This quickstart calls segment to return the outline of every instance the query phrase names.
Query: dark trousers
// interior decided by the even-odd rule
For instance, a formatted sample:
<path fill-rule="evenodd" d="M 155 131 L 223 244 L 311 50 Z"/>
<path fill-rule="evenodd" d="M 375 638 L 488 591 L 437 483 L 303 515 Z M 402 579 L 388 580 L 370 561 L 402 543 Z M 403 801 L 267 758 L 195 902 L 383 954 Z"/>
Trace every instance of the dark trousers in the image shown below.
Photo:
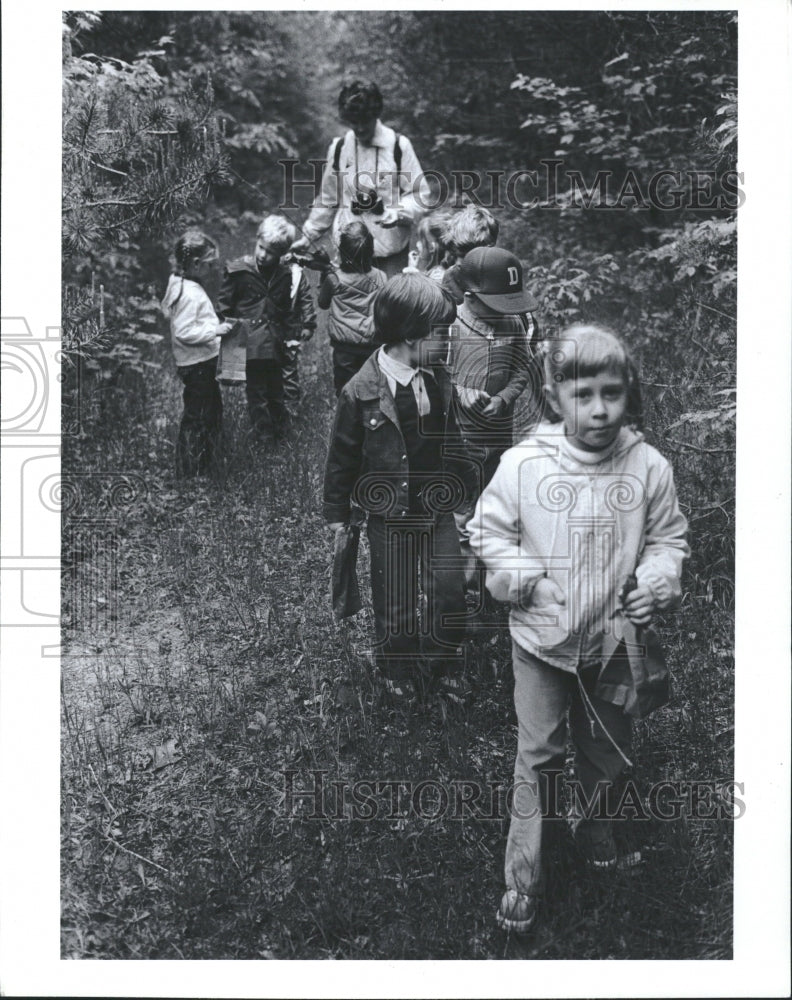
<path fill-rule="evenodd" d="M 460 552 L 454 520 L 450 513 L 431 515 L 410 515 L 400 518 L 369 515 L 367 530 L 370 548 L 372 597 L 376 636 L 375 654 L 378 667 L 385 676 L 395 679 L 419 679 L 420 674 L 437 677 L 462 672 L 464 661 L 462 643 L 465 637 L 465 607 Z"/>
<path fill-rule="evenodd" d="M 284 397 L 287 402 L 296 402 L 300 400 L 301 396 L 301 388 L 299 378 L 299 362 L 302 345 L 298 344 L 290 348 L 284 348 L 286 355 L 286 360 L 283 366 L 283 381 Z"/>
<path fill-rule="evenodd" d="M 283 379 L 283 365 L 274 360 L 256 359 L 248 359 L 246 365 L 246 391 L 248 411 L 252 436 L 259 439 L 279 439 L 282 435 L 286 419 Z"/>
<path fill-rule="evenodd" d="M 372 345 L 343 344 L 332 342 L 333 358 L 333 372 L 335 393 L 338 397 L 346 383 L 360 370 L 367 359 L 376 348 Z"/>
<path fill-rule="evenodd" d="M 184 385 L 183 398 L 184 410 L 179 429 L 176 450 L 176 474 L 183 477 L 216 472 L 220 456 L 220 444 L 222 433 L 222 396 L 216 379 L 217 367 L 217 357 L 191 365 L 178 367 L 177 371 Z"/>

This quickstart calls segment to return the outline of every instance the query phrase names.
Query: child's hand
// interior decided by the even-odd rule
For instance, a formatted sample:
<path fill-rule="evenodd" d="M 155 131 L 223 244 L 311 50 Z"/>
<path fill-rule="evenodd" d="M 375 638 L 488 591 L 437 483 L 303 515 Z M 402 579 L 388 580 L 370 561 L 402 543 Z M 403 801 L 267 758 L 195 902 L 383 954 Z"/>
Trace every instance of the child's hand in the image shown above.
<path fill-rule="evenodd" d="M 496 395 L 489 398 L 489 400 L 486 405 L 481 411 L 481 415 L 486 418 L 496 418 L 501 414 L 505 407 L 505 402 L 500 396 Z"/>
<path fill-rule="evenodd" d="M 462 386 L 457 389 L 461 405 L 467 409 L 473 409 L 479 406 L 485 405 L 490 402 L 490 398 L 489 394 L 482 390 Z"/>
<path fill-rule="evenodd" d="M 216 331 L 217 336 L 223 337 L 231 333 L 234 328 L 235 328 L 236 324 L 234 321 L 223 321 L 218 327 Z"/>
<path fill-rule="evenodd" d="M 634 625 L 644 627 L 651 623 L 654 606 L 654 599 L 650 590 L 645 586 L 639 585 L 629 593 L 623 603 L 623 611 L 627 617 Z"/>
<path fill-rule="evenodd" d="M 533 589 L 530 600 L 530 606 L 541 608 L 551 604 L 566 605 L 566 597 L 560 587 L 553 581 L 546 577 L 542 577 L 536 584 Z"/>

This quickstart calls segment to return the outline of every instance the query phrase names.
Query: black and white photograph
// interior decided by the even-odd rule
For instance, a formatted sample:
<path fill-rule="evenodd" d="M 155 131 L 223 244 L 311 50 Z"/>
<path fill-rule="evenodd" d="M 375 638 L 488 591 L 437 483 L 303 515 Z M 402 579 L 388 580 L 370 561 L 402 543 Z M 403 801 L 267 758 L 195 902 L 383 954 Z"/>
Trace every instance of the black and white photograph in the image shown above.
<path fill-rule="evenodd" d="M 41 9 L 49 83 L 18 100 L 4 71 L 3 516 L 3 800 L 17 817 L 3 838 L 5 992 L 18 995 L 395 996 L 783 996 L 789 988 L 789 100 L 789 5 L 769 0 L 754 5 L 471 9 Z M 4 21 L 4 55 L 38 18 L 17 7 Z M 47 157 L 16 128 L 38 130 L 52 128 Z M 35 970 L 36 903 L 41 890 L 42 968 Z M 500 984 L 480 960 L 507 961 Z"/>

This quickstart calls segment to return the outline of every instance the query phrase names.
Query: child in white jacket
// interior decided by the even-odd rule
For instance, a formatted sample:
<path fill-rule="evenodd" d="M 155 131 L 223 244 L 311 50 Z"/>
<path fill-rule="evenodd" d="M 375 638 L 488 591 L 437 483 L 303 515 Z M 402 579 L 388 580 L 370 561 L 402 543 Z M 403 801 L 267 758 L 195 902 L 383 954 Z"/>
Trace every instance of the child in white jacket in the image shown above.
<path fill-rule="evenodd" d="M 531 436 L 505 453 L 469 524 L 471 548 L 487 567 L 487 586 L 494 598 L 510 602 L 518 737 L 514 793 L 505 867 L 507 889 L 496 918 L 500 927 L 520 933 L 531 929 L 542 890 L 542 816 L 552 814 L 566 748 L 568 707 L 578 789 L 576 840 L 593 867 L 614 868 L 619 860 L 612 827 L 614 784 L 624 766 L 631 735 L 631 722 L 621 706 L 604 699 L 596 681 L 614 646 L 614 612 L 619 608 L 636 627 L 648 626 L 654 610 L 672 607 L 679 600 L 681 567 L 689 551 L 686 540 L 687 522 L 679 510 L 670 464 L 627 424 L 640 421 L 640 394 L 633 366 L 623 345 L 612 333 L 598 326 L 576 325 L 548 343 L 545 361 L 545 393 L 560 422 L 540 424 Z"/>
<path fill-rule="evenodd" d="M 218 248 L 212 239 L 198 230 L 188 230 L 177 240 L 174 253 L 175 267 L 161 304 L 163 312 L 170 319 L 171 345 L 178 373 L 184 385 L 184 411 L 180 425 L 176 451 L 177 475 L 186 477 L 217 471 L 218 450 L 222 431 L 222 398 L 216 379 L 217 360 L 221 337 L 232 329 L 233 324 L 220 322 L 202 283 L 208 275 L 212 263 L 218 259 Z"/>

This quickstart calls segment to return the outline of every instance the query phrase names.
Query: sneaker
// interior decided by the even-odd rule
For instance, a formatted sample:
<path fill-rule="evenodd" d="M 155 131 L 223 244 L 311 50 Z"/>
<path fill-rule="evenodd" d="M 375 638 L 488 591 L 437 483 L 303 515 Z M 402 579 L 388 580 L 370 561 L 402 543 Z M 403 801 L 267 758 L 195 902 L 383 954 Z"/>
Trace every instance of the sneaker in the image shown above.
<path fill-rule="evenodd" d="M 575 843 L 585 859 L 586 863 L 595 870 L 601 871 L 610 870 L 616 867 L 618 857 L 616 845 L 610 823 L 603 820 L 596 821 L 580 822 L 576 825 L 574 832 Z"/>
<path fill-rule="evenodd" d="M 640 845 L 635 835 L 632 822 L 628 821 L 615 823 L 613 828 L 614 838 L 617 850 L 617 866 L 619 870 L 632 872 L 640 866 L 643 860 Z"/>
<path fill-rule="evenodd" d="M 496 917 L 497 926 L 502 930 L 518 934 L 525 934 L 529 932 L 535 922 L 538 911 L 538 897 L 521 893 L 514 889 L 508 889 L 503 896 Z"/>

